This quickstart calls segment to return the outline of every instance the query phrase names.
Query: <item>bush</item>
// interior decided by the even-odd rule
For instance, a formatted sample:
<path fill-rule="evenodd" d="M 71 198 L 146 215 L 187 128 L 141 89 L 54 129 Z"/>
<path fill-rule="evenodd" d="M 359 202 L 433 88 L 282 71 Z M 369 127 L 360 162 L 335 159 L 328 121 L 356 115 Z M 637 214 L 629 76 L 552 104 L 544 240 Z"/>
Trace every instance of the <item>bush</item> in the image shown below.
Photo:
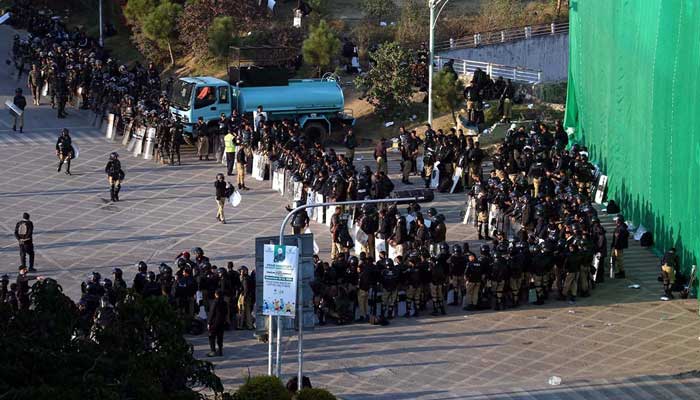
<path fill-rule="evenodd" d="M 429 9 L 424 1 L 420 0 L 405 0 L 401 12 L 396 35 L 396 41 L 409 48 L 418 48 L 421 43 L 427 42 L 429 35 L 428 23 L 429 19 Z"/>
<path fill-rule="evenodd" d="M 279 378 L 272 376 L 259 376 L 248 379 L 236 392 L 233 397 L 234 400 L 291 400 L 291 396 Z"/>
<path fill-rule="evenodd" d="M 295 400 L 336 400 L 337 398 L 327 390 L 314 388 L 303 388 L 296 396 Z"/>
<path fill-rule="evenodd" d="M 234 25 L 233 18 L 229 16 L 222 16 L 214 19 L 208 30 L 208 44 L 210 53 L 217 57 L 225 57 L 228 53 L 229 48 L 234 42 L 233 34 L 234 30 Z"/>
<path fill-rule="evenodd" d="M 398 12 L 398 8 L 393 0 L 361 0 L 361 7 L 365 17 L 366 18 L 372 21 L 385 21 L 387 22 L 393 20 L 396 16 Z"/>
<path fill-rule="evenodd" d="M 303 53 L 304 59 L 308 64 L 317 66 L 319 75 L 330 67 L 340 54 L 341 44 L 339 39 L 327 24 L 325 20 L 321 20 L 317 26 L 312 29 L 308 38 L 303 43 Z"/>
<path fill-rule="evenodd" d="M 380 26 L 367 21 L 363 22 L 363 23 L 356 25 L 352 32 L 352 36 L 358 49 L 360 59 L 365 60 L 372 46 L 378 46 L 385 43 L 392 42 L 396 33 L 396 26 Z"/>

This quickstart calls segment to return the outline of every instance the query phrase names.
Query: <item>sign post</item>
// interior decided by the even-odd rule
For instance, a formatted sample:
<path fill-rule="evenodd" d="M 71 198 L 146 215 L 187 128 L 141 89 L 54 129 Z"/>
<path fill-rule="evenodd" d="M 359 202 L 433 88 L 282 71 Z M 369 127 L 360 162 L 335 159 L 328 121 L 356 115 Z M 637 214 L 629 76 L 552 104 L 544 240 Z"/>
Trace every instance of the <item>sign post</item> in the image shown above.
<path fill-rule="evenodd" d="M 281 375 L 281 317 L 294 318 L 296 314 L 297 296 L 297 274 L 299 255 L 298 246 L 290 246 L 269 244 L 264 246 L 263 293 L 262 313 L 270 317 L 268 331 L 272 334 L 272 317 L 277 315 L 277 339 L 275 363 L 276 377 Z M 268 373 L 272 372 L 272 338 L 270 334 L 268 340 Z"/>

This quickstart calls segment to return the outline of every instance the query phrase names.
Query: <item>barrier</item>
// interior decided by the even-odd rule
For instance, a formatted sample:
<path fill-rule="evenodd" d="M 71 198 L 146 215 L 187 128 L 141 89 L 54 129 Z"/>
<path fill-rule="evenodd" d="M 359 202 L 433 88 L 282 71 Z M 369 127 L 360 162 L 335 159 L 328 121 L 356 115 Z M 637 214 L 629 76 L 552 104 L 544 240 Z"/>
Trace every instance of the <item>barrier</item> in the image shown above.
<path fill-rule="evenodd" d="M 116 139 L 116 128 L 118 124 L 118 118 L 115 114 L 111 113 L 107 116 L 108 123 L 106 126 L 105 132 L 105 136 L 107 140 L 111 141 L 115 141 Z"/>
<path fill-rule="evenodd" d="M 155 139 L 156 129 L 153 127 L 148 127 L 146 133 L 145 141 L 143 148 L 143 159 L 147 160 L 151 160 L 153 157 L 153 152 L 155 145 Z"/>

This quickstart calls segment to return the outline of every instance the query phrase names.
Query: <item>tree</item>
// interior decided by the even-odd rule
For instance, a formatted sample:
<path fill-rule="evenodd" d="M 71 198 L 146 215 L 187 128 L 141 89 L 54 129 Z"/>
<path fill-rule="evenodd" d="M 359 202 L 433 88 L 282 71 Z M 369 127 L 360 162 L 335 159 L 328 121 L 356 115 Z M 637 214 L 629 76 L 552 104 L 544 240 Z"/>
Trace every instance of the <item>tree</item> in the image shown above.
<path fill-rule="evenodd" d="M 0 360 L 0 392 L 8 399 L 105 399 L 144 398 L 157 400 L 174 399 L 202 399 L 197 389 L 204 388 L 220 394 L 223 390 L 222 381 L 214 374 L 212 363 L 194 359 L 192 346 L 183 338 L 184 326 L 165 298 L 142 299 L 139 295 L 129 297 L 115 307 L 115 316 L 105 328 L 96 329 L 88 338 L 80 332 L 86 321 L 75 304 L 62 292 L 62 288 L 51 278 L 33 284 L 30 294 L 30 308 L 14 313 L 5 302 L 0 305 L 0 345 L 4 353 Z"/>
<path fill-rule="evenodd" d="M 455 111 L 459 106 L 462 100 L 462 94 L 464 90 L 464 86 L 461 80 L 455 78 L 454 72 L 443 69 L 433 77 L 433 103 L 438 112 L 451 112 L 455 125 L 457 124 L 457 119 L 455 113 Z"/>
<path fill-rule="evenodd" d="M 134 26 L 135 25 L 140 26 L 144 20 L 159 4 L 159 0 L 129 0 L 124 8 L 124 14 L 126 18 L 130 25 Z"/>
<path fill-rule="evenodd" d="M 208 44 L 210 53 L 217 57 L 225 57 L 228 53 L 229 48 L 232 44 L 234 40 L 233 34 L 234 32 L 234 22 L 232 17 L 228 16 L 221 16 L 214 19 L 208 30 Z"/>
<path fill-rule="evenodd" d="M 355 79 L 356 87 L 363 92 L 363 97 L 376 108 L 383 117 L 401 116 L 406 114 L 409 108 L 413 91 L 410 65 L 412 60 L 410 54 L 397 43 L 393 42 L 381 45 L 376 51 L 369 55 L 374 64 L 368 72 Z"/>
<path fill-rule="evenodd" d="M 166 44 L 171 60 L 171 64 L 175 64 L 171 43 L 174 38 L 177 31 L 177 27 L 176 23 L 183 9 L 181 5 L 172 3 L 168 0 L 166 0 L 155 8 L 143 21 L 143 31 L 145 36 L 161 45 Z"/>
<path fill-rule="evenodd" d="M 318 74 L 320 75 L 322 71 L 328 69 L 338 56 L 341 48 L 341 44 L 339 39 L 327 24 L 325 20 L 321 20 L 316 27 L 312 28 L 309 37 L 303 43 L 302 49 L 304 58 L 307 63 L 318 67 Z"/>
<path fill-rule="evenodd" d="M 372 21 L 377 21 L 381 20 L 386 21 L 395 17 L 397 13 L 398 9 L 393 0 L 362 0 L 361 5 L 365 18 Z"/>
<path fill-rule="evenodd" d="M 429 36 L 428 25 L 429 27 L 429 9 L 426 2 L 422 0 L 405 0 L 402 7 L 396 35 L 396 40 L 403 45 L 415 48 L 420 44 L 426 42 Z"/>

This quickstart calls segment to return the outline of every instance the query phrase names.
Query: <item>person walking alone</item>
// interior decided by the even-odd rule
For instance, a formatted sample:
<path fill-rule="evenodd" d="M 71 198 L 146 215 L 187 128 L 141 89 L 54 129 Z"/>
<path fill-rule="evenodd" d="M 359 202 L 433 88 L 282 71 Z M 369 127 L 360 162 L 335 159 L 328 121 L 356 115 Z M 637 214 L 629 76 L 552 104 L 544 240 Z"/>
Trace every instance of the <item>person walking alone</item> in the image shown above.
<path fill-rule="evenodd" d="M 122 181 L 125 175 L 121 167 L 118 154 L 115 152 L 110 153 L 110 158 L 105 168 L 105 173 L 107 174 L 108 180 L 110 187 L 110 191 L 111 201 L 115 202 L 119 201 L 119 197 L 118 197 Z"/>
<path fill-rule="evenodd" d="M 17 125 L 19 125 L 19 132 L 21 133 L 23 132 L 24 116 L 24 111 L 27 104 L 25 96 L 24 97 L 22 93 L 22 89 L 17 88 L 14 95 L 13 104 L 22 112 L 18 113 L 13 111 L 12 114 L 14 119 L 12 131 L 16 131 Z"/>
<path fill-rule="evenodd" d="M 207 355 L 208 357 L 223 356 L 223 335 L 226 323 L 228 312 L 228 308 L 223 298 L 223 294 L 221 290 L 217 289 L 214 295 L 214 300 L 208 314 L 208 327 L 210 351 Z"/>
<path fill-rule="evenodd" d="M 14 235 L 19 243 L 20 257 L 21 265 L 28 266 L 30 272 L 35 272 L 34 265 L 33 231 L 33 224 L 28 213 L 24 212 L 22 216 L 22 220 L 17 223 L 15 228 Z M 27 255 L 29 259 L 29 263 L 27 265 Z"/>
<path fill-rule="evenodd" d="M 57 172 L 60 172 L 64 163 L 66 163 L 66 168 L 65 175 L 71 175 L 70 169 L 71 165 L 71 160 L 74 156 L 71 137 L 70 137 L 68 128 L 63 128 L 62 132 L 58 139 L 55 147 L 57 156 L 59 160 Z"/>
<path fill-rule="evenodd" d="M 217 205 L 217 220 L 221 222 L 222 224 L 226 224 L 224 213 L 224 208 L 227 198 L 226 194 L 227 190 L 227 184 L 224 179 L 224 174 L 220 173 L 216 175 L 216 180 L 214 184 L 215 188 L 215 193 Z"/>

